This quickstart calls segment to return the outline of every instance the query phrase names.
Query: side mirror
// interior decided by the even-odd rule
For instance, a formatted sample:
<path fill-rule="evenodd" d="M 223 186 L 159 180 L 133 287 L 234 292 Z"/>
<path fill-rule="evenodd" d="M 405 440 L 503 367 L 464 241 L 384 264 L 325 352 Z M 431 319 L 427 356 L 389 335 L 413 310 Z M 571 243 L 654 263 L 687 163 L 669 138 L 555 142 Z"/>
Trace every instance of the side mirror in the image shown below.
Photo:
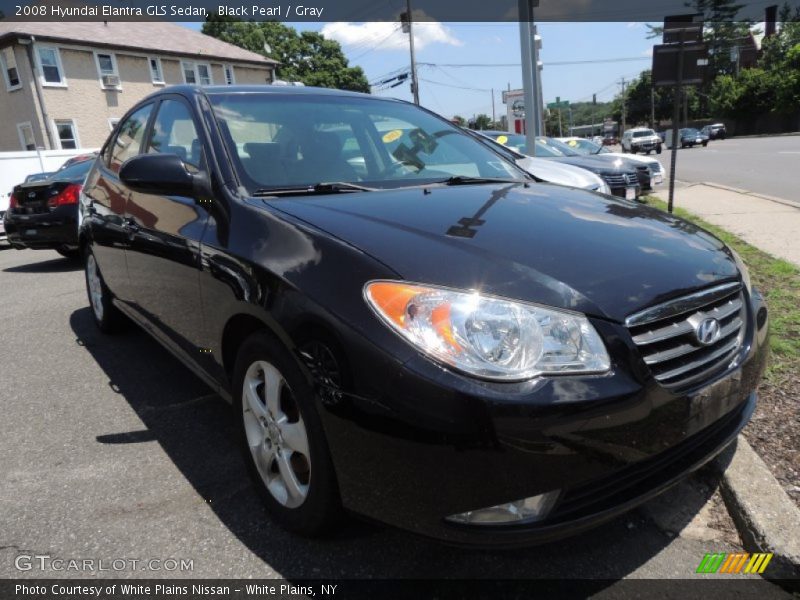
<path fill-rule="evenodd" d="M 198 199 L 211 196 L 207 177 L 204 173 L 192 174 L 187 171 L 182 160 L 176 154 L 143 154 L 131 158 L 124 162 L 120 169 L 119 176 L 123 183 L 130 189 L 141 193 L 190 197 Z"/>

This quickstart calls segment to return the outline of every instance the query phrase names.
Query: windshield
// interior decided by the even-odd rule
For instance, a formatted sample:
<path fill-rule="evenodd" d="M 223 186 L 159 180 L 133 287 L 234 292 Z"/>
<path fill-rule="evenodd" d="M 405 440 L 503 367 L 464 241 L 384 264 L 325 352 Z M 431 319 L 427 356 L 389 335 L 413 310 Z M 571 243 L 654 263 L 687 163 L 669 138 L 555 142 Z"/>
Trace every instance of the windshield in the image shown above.
<path fill-rule="evenodd" d="M 696 135 L 700 132 L 696 129 L 692 128 L 687 128 L 680 130 L 683 135 Z"/>
<path fill-rule="evenodd" d="M 580 155 L 575 149 L 571 148 L 566 144 L 554 138 L 548 137 L 537 138 L 537 143 L 541 142 L 547 148 L 554 152 L 560 152 L 560 154 L 556 154 L 556 156 L 578 156 Z M 538 150 L 539 146 L 537 146 L 537 152 Z"/>
<path fill-rule="evenodd" d="M 410 104 L 370 98 L 270 93 L 222 93 L 209 96 L 226 142 L 230 148 L 241 179 L 250 192 L 310 186 L 323 182 L 357 183 L 368 188 L 394 188 L 446 180 L 452 177 L 471 178 L 529 179 L 526 173 L 450 123 Z"/>
<path fill-rule="evenodd" d="M 570 139 L 564 142 L 570 149 L 579 154 L 584 155 L 588 155 L 610 153 L 608 149 L 589 140 L 580 138 L 582 139 Z"/>
<path fill-rule="evenodd" d="M 654 136 L 655 134 L 653 130 L 647 129 L 649 130 L 645 130 L 635 131 L 632 133 L 633 137 L 645 137 Z"/>

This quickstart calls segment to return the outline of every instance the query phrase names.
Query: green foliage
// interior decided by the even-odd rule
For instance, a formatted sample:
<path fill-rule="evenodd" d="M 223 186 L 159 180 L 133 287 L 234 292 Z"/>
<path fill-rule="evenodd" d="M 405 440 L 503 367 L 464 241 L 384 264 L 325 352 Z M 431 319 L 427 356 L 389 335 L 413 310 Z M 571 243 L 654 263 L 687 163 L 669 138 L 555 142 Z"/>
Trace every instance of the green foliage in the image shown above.
<path fill-rule="evenodd" d="M 463 117 L 459 115 L 455 115 L 452 119 L 452 121 L 458 125 L 463 127 L 466 123 L 466 119 Z"/>
<path fill-rule="evenodd" d="M 475 117 L 474 122 L 474 128 L 480 130 L 487 130 L 492 128 L 494 124 L 489 116 L 485 114 L 480 114 Z"/>
<path fill-rule="evenodd" d="M 280 61 L 276 71 L 278 78 L 290 81 L 300 81 L 307 85 L 365 92 L 370 92 L 369 84 L 361 67 L 350 67 L 339 43 L 325 38 L 318 32 L 298 32 L 293 28 L 278 22 L 244 22 L 233 18 L 211 15 L 203 26 L 203 33 L 270 58 Z"/>
<path fill-rule="evenodd" d="M 726 74 L 716 78 L 710 92 L 711 109 L 724 116 L 751 117 L 771 112 L 786 113 L 796 113 L 800 104 L 800 7 L 792 13 L 786 4 L 780 12 L 780 28 L 777 34 L 764 40 L 758 68 L 744 69 L 736 76 Z"/>

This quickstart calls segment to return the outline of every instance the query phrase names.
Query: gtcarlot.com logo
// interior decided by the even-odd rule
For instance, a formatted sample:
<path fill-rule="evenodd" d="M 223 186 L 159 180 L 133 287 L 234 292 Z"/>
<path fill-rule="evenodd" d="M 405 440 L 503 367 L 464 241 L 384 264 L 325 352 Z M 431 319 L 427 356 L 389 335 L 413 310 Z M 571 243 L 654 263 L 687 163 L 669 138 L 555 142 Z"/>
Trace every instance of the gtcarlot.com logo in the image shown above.
<path fill-rule="evenodd" d="M 704 556 L 695 573 L 701 573 L 708 574 L 712 573 L 747 574 L 763 574 L 773 555 L 772 553 L 709 553 Z"/>
<path fill-rule="evenodd" d="M 22 554 L 15 557 L 14 564 L 15 568 L 20 571 L 88 572 L 112 571 L 193 571 L 193 559 L 173 558 L 59 558 L 48 555 L 34 555 Z"/>

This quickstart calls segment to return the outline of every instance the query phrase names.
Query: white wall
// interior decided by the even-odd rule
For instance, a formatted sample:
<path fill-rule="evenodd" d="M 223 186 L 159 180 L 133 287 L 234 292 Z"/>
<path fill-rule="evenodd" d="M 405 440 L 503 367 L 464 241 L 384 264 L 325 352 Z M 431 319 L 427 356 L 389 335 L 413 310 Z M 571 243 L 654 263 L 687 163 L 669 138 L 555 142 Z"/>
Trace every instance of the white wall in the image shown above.
<path fill-rule="evenodd" d="M 22 183 L 27 175 L 47 171 L 55 171 L 70 157 L 93 152 L 97 149 L 87 149 L 83 148 L 72 150 L 52 150 L 8 152 L 0 152 L 0 211 L 5 211 L 8 207 L 10 195 L 15 185 Z"/>

